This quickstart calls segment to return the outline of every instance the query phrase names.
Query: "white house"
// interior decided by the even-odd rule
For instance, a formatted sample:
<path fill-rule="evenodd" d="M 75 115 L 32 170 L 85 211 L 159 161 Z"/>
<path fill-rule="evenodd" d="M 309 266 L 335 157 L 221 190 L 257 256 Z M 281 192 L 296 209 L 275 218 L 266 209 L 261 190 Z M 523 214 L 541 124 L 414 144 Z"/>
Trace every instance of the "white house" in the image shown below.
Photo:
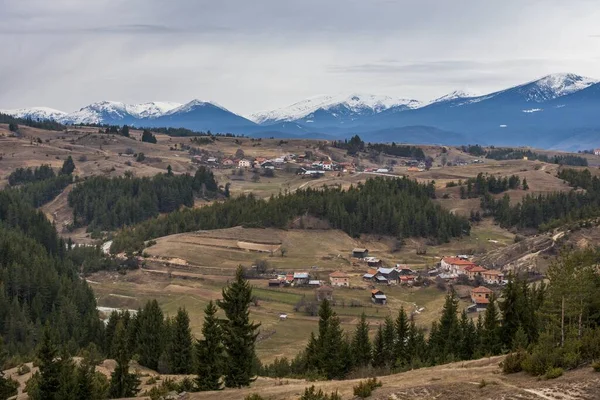
<path fill-rule="evenodd" d="M 600 149 L 596 149 L 595 148 L 594 153 L 596 156 L 600 156 Z"/>
<path fill-rule="evenodd" d="M 323 170 L 327 170 L 329 171 L 333 170 L 333 163 L 331 162 L 326 162 L 328 161 L 321 163 L 321 168 L 322 166 Z"/>
<path fill-rule="evenodd" d="M 252 164 L 251 161 L 250 161 L 246 159 L 243 159 L 238 162 L 238 167 L 241 168 L 250 168 Z"/>

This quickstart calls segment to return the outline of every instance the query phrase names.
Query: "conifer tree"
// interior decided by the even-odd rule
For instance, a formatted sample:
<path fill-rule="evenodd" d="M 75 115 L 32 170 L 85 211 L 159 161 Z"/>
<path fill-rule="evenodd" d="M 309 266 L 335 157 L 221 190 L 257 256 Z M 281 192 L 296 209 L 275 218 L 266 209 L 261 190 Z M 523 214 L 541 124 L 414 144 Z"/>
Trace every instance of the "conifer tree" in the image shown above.
<path fill-rule="evenodd" d="M 54 344 L 49 324 L 44 328 L 43 333 L 42 340 L 37 352 L 37 357 L 39 365 L 39 381 L 38 385 L 40 398 L 46 400 L 58 399 L 56 396 L 60 389 L 61 369 L 61 365 L 58 359 L 57 361 L 58 352 Z"/>
<path fill-rule="evenodd" d="M 384 342 L 383 329 L 381 325 L 379 325 L 374 341 L 373 346 L 373 356 L 372 363 L 373 367 L 378 368 L 384 367 L 386 362 L 385 355 L 385 349 Z"/>
<path fill-rule="evenodd" d="M 80 400 L 76 397 L 78 388 L 77 381 L 77 370 L 71 356 L 65 351 L 63 351 L 58 362 L 60 369 L 59 389 L 55 396 L 55 398 L 63 400 Z"/>
<path fill-rule="evenodd" d="M 514 276 L 510 275 L 508 281 L 503 290 L 503 302 L 498 305 L 502 313 L 502 318 L 501 339 L 503 344 L 506 348 L 510 348 L 514 339 L 516 332 L 521 325 L 522 317 L 524 314 L 524 300 L 519 285 Z"/>
<path fill-rule="evenodd" d="M 500 327 L 498 318 L 499 318 L 494 296 L 492 295 L 491 297 L 485 313 L 485 318 L 483 326 L 483 348 L 487 354 L 492 355 L 500 354 L 502 346 L 500 335 Z"/>
<path fill-rule="evenodd" d="M 111 398 L 119 398 L 134 397 L 139 391 L 140 380 L 136 375 L 129 372 L 130 353 L 127 347 L 127 333 L 122 320 L 116 325 L 115 336 L 115 359 L 117 363 L 116 367 L 111 376 L 109 394 Z"/>
<path fill-rule="evenodd" d="M 370 364 L 372 359 L 371 350 L 371 345 L 369 335 L 369 323 L 367 322 L 365 313 L 363 312 L 360 320 L 355 332 L 352 343 L 352 352 L 356 366 L 360 367 L 364 367 Z"/>
<path fill-rule="evenodd" d="M 60 175 L 70 175 L 74 172 L 75 168 L 75 165 L 73 160 L 71 156 L 68 156 L 66 160 L 64 162 L 62 167 L 60 171 Z"/>
<path fill-rule="evenodd" d="M 481 312 L 478 316 L 476 326 L 476 334 L 477 340 L 475 350 L 475 358 L 479 358 L 485 355 L 484 340 L 484 336 L 485 334 L 483 318 Z"/>
<path fill-rule="evenodd" d="M 205 308 L 205 316 L 202 330 L 203 338 L 196 343 L 196 351 L 198 367 L 197 373 L 196 384 L 200 391 L 204 391 L 217 390 L 221 389 L 221 378 L 224 365 L 224 351 L 222 343 L 222 332 L 221 327 L 216 315 L 218 309 L 211 300 Z"/>
<path fill-rule="evenodd" d="M 172 327 L 172 335 L 170 339 L 171 344 L 169 348 L 170 364 L 172 373 L 177 374 L 187 374 L 192 372 L 192 339 L 189 321 L 190 323 L 189 316 L 186 310 L 182 308 L 179 308 Z"/>
<path fill-rule="evenodd" d="M 387 316 L 384 322 L 383 333 L 384 349 L 385 361 L 387 365 L 393 367 L 395 363 L 395 357 L 396 333 L 394 323 L 391 317 Z"/>
<path fill-rule="evenodd" d="M 157 371 L 159 359 L 163 352 L 164 346 L 164 318 L 163 313 L 155 299 L 147 303 L 141 313 L 137 318 L 139 318 L 139 330 L 138 334 L 139 356 L 139 364 Z"/>
<path fill-rule="evenodd" d="M 476 328 L 471 319 L 467 315 L 466 311 L 464 309 L 461 314 L 460 323 L 459 321 L 461 335 L 460 342 L 459 357 L 463 360 L 469 360 L 473 358 L 475 352 L 475 348 L 477 344 L 477 336 Z"/>
<path fill-rule="evenodd" d="M 235 388 L 247 386 L 256 379 L 252 376 L 253 360 L 255 356 L 255 343 L 258 335 L 256 331 L 260 325 L 250 321 L 249 306 L 252 301 L 252 289 L 249 283 L 244 279 L 242 266 L 237 269 L 235 278 L 222 292 L 223 299 L 218 302 L 219 307 L 224 311 L 227 318 L 223 323 L 223 342 L 227 356 L 225 372 L 225 386 Z"/>
<path fill-rule="evenodd" d="M 407 365 L 410 361 L 410 357 L 407 350 L 407 346 L 409 337 L 409 329 L 410 331 L 409 322 L 403 306 L 400 310 L 395 324 L 396 334 L 395 359 L 396 365 L 400 367 Z"/>
<path fill-rule="evenodd" d="M 348 353 L 345 348 L 346 342 L 342 329 L 341 329 L 339 317 L 334 313 L 331 318 L 329 324 L 323 343 L 322 353 L 323 361 L 323 371 L 328 379 L 342 379 L 345 375 L 347 371 Z"/>
<path fill-rule="evenodd" d="M 1 367 L 0 370 L 0 399 L 5 399 L 17 394 L 17 386 L 18 386 L 17 382 L 11 380 L 6 378 L 3 372 Z M 2 337 L 0 335 L 0 366 L 4 365 L 6 353 L 5 353 L 3 341 Z"/>

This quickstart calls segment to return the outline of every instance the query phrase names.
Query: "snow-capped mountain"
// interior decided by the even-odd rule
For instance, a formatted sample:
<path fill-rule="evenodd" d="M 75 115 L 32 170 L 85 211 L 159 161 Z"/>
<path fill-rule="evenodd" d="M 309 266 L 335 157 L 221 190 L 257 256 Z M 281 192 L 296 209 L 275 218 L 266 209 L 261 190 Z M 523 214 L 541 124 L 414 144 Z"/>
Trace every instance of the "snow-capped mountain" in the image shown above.
<path fill-rule="evenodd" d="M 13 116 L 13 117 L 26 119 L 39 120 L 59 120 L 68 114 L 62 111 L 46 107 L 34 107 L 30 108 L 25 108 L 10 110 L 1 110 L 0 108 L 0 113 Z"/>
<path fill-rule="evenodd" d="M 335 95 L 315 96 L 282 108 L 270 111 L 259 112 L 248 116 L 248 119 L 262 125 L 270 125 L 278 122 L 291 121 L 296 121 L 308 123 L 314 123 L 314 117 L 320 113 L 328 114 L 334 118 L 339 117 L 350 118 L 376 114 L 393 107 L 405 107 L 408 109 L 418 108 L 421 104 L 418 100 L 395 98 L 387 96 L 364 94 L 352 94 L 350 95 Z"/>
<path fill-rule="evenodd" d="M 59 121 L 68 124 L 109 124 L 113 123 L 126 124 L 132 123 L 131 121 L 148 118 L 157 118 L 174 109 L 181 106 L 181 103 L 163 102 L 153 102 L 137 104 L 126 104 L 121 102 L 111 101 L 101 101 L 87 106 L 75 112 L 63 116 Z"/>
<path fill-rule="evenodd" d="M 436 103 L 451 101 L 459 99 L 465 99 L 476 98 L 481 96 L 481 94 L 472 91 L 462 90 L 457 90 L 452 92 L 431 101 L 429 104 Z"/>

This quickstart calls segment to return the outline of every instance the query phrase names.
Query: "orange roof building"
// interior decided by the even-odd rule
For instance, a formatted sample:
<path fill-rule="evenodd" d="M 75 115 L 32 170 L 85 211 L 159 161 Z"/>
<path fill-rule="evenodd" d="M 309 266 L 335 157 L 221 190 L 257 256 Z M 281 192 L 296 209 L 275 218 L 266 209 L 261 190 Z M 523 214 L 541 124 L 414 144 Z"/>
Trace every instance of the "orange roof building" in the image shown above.
<path fill-rule="evenodd" d="M 329 273 L 330 281 L 330 282 L 332 286 L 343 287 L 349 287 L 350 285 L 350 276 L 347 274 L 341 271 L 337 271 L 330 274 Z"/>

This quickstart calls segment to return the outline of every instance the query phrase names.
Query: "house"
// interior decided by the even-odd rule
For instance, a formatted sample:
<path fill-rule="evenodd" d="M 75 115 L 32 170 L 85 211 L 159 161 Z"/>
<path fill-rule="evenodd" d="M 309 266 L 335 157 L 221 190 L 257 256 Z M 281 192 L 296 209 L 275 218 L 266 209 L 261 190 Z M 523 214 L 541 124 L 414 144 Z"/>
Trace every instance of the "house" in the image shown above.
<path fill-rule="evenodd" d="M 369 267 L 379 267 L 382 265 L 382 261 L 381 260 L 374 257 L 366 257 L 365 260 L 367 263 Z"/>
<path fill-rule="evenodd" d="M 476 264 L 468 260 L 462 258 L 456 257 L 445 257 L 441 259 L 440 265 L 442 269 L 453 274 L 465 274 L 465 267 L 475 267 Z"/>
<path fill-rule="evenodd" d="M 206 162 L 209 164 L 216 164 L 217 162 L 217 158 L 213 157 L 209 157 Z"/>
<path fill-rule="evenodd" d="M 398 272 L 399 276 L 416 276 L 417 274 L 417 272 L 405 266 L 397 265 L 396 264 L 396 269 Z"/>
<path fill-rule="evenodd" d="M 330 277 L 330 282 L 332 286 L 343 287 L 349 287 L 350 285 L 350 278 L 347 274 L 340 271 L 337 271 L 332 273 L 328 276 Z"/>
<path fill-rule="evenodd" d="M 308 284 L 310 280 L 310 276 L 308 272 L 298 272 L 293 274 L 293 281 L 295 285 L 306 285 Z"/>
<path fill-rule="evenodd" d="M 380 304 L 385 305 L 387 302 L 387 298 L 384 293 L 381 290 L 375 289 L 371 291 L 371 299 L 374 304 Z"/>
<path fill-rule="evenodd" d="M 239 160 L 238 165 L 239 168 L 250 168 L 252 164 L 252 162 L 251 161 L 246 159 L 241 159 L 243 160 Z"/>
<path fill-rule="evenodd" d="M 333 299 L 333 290 L 331 287 L 327 286 L 321 286 L 321 287 L 315 290 L 316 298 L 318 302 L 325 300 L 332 301 Z"/>
<path fill-rule="evenodd" d="M 222 165 L 227 166 L 233 166 L 234 164 L 233 160 L 229 159 L 226 159 L 222 160 Z"/>
<path fill-rule="evenodd" d="M 464 272 L 470 280 L 475 280 L 477 276 L 482 276 L 483 273 L 487 272 L 487 269 L 483 267 L 479 266 L 468 266 L 464 268 Z"/>
<path fill-rule="evenodd" d="M 412 275 L 402 275 L 404 276 L 400 276 L 399 279 L 401 284 L 411 285 L 415 283 L 416 277 Z"/>
<path fill-rule="evenodd" d="M 487 270 L 481 274 L 485 283 L 490 284 L 501 284 L 504 278 L 504 274 L 502 272 L 495 270 Z"/>
<path fill-rule="evenodd" d="M 321 163 L 321 167 L 323 170 L 332 171 L 334 166 L 332 162 L 328 162 L 326 161 Z"/>
<path fill-rule="evenodd" d="M 262 163 L 261 162 L 260 166 L 265 169 L 275 169 L 275 165 L 270 161 L 266 161 Z"/>
<path fill-rule="evenodd" d="M 389 284 L 389 283 L 388 279 L 384 276 L 378 275 L 377 274 L 374 278 L 375 283 L 380 284 Z"/>
<path fill-rule="evenodd" d="M 490 301 L 491 296 L 493 295 L 493 291 L 491 289 L 481 286 L 471 290 L 471 298 L 473 302 L 476 306 L 477 311 L 482 311 L 486 309 Z"/>
<path fill-rule="evenodd" d="M 287 274 L 285 277 L 285 281 L 290 284 L 294 281 L 294 275 L 292 272 L 291 274 Z"/>
<path fill-rule="evenodd" d="M 373 269 L 372 268 L 368 269 L 367 273 L 363 275 L 363 279 L 366 280 L 373 280 L 377 272 L 377 269 Z"/>
<path fill-rule="evenodd" d="M 354 248 L 352 251 L 352 257 L 357 258 L 363 258 L 368 257 L 368 249 L 362 248 Z"/>
<path fill-rule="evenodd" d="M 594 151 L 594 155 L 599 156 L 600 156 L 600 149 L 595 149 Z"/>
<path fill-rule="evenodd" d="M 276 279 L 271 279 L 270 281 L 269 279 L 268 286 L 271 287 L 280 287 L 282 283 L 280 280 Z"/>
<path fill-rule="evenodd" d="M 309 280 L 308 285 L 308 286 L 313 287 L 320 287 L 321 285 L 321 281 L 319 280 Z"/>
<path fill-rule="evenodd" d="M 386 279 L 388 283 L 397 283 L 399 279 L 399 273 L 397 269 L 395 268 L 379 268 L 376 274 L 376 278 L 378 277 L 382 277 Z"/>
<path fill-rule="evenodd" d="M 374 172 L 381 173 L 389 173 L 389 169 L 384 168 L 380 168 L 378 169 Z"/>

